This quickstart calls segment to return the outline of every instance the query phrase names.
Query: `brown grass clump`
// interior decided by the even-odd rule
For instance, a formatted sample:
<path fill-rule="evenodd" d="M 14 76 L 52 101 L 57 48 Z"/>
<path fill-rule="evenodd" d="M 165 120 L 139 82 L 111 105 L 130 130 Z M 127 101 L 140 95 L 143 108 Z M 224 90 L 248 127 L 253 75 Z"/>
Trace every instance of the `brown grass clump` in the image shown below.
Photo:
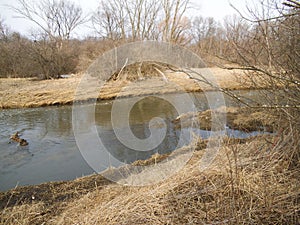
<path fill-rule="evenodd" d="M 244 111 L 243 113 L 237 114 L 235 118 L 230 120 L 229 124 L 231 128 L 236 129 L 241 129 L 246 131 L 250 131 L 261 130 L 266 131 L 273 132 L 276 124 L 277 118 L 276 116 L 265 111 L 252 112 L 248 112 Z"/>
<path fill-rule="evenodd" d="M 152 165 L 163 161 L 170 155 L 168 154 L 162 154 L 162 155 L 157 153 L 153 155 L 152 154 L 151 158 L 150 158 L 146 160 L 138 160 L 132 163 L 132 165 L 137 166 L 145 166 Z"/>
<path fill-rule="evenodd" d="M 51 206 L 41 202 L 29 202 L 10 205 L 2 210 L 1 223 L 6 224 L 40 224 L 44 222 L 48 224 L 299 224 L 300 215 L 299 192 L 300 183 L 299 174 L 299 161 L 295 164 L 292 155 L 299 151 L 299 139 L 295 140 L 295 133 L 283 133 L 277 136 L 264 136 L 242 142 L 228 145 L 225 143 L 211 166 L 203 171 L 199 171 L 199 161 L 205 150 L 195 152 L 188 164 L 179 172 L 166 180 L 154 185 L 141 187 L 123 186 L 116 184 L 98 185 L 84 194 L 56 206 L 61 209 L 50 217 L 46 216 Z"/>
<path fill-rule="evenodd" d="M 164 77 L 166 72 L 169 68 L 173 68 L 172 66 L 164 63 L 158 62 L 149 62 L 145 61 L 143 62 L 138 62 L 126 66 L 112 75 L 109 80 L 115 80 L 113 81 L 120 80 L 126 80 L 130 81 L 143 80 L 148 78 L 159 77 Z"/>
<path fill-rule="evenodd" d="M 180 172 L 164 182 L 148 187 L 137 187 L 107 186 L 104 191 L 95 191 L 90 198 L 84 197 L 70 204 L 64 214 L 54 219 L 62 224 L 78 223 L 79 221 L 83 224 L 296 224 L 299 220 L 299 204 L 298 200 L 299 188 L 298 169 L 290 170 L 283 159 L 284 153 L 277 149 L 272 148 L 273 145 L 260 140 L 234 146 L 222 148 L 218 157 L 210 168 L 202 173 L 198 169 L 198 161 L 204 152 L 197 152 L 188 165 Z M 274 138 L 268 138 L 271 143 Z M 112 196 L 109 200 L 107 196 Z"/>
<path fill-rule="evenodd" d="M 39 221 L 39 217 L 43 218 L 42 217 L 47 210 L 44 204 L 40 202 L 39 203 L 25 204 L 15 206 L 7 208 L 1 214 L 2 218 L 0 221 L 1 224 L 29 224 L 36 223 Z M 9 215 L 9 217 L 8 217 L 4 215 Z"/>
<path fill-rule="evenodd" d="M 275 111 L 273 112 L 269 112 L 264 109 L 260 110 L 247 108 L 236 108 L 230 107 L 228 108 L 221 108 L 213 111 L 209 110 L 193 113 L 188 113 L 181 115 L 173 121 L 176 127 L 180 128 L 181 124 L 184 127 L 190 125 L 190 121 L 196 119 L 197 121 L 196 125 L 201 129 L 206 130 L 212 130 L 212 113 L 218 114 L 226 116 L 226 124 L 229 128 L 248 132 L 255 131 L 264 131 L 273 132 L 276 128 L 278 118 Z"/>
<path fill-rule="evenodd" d="M 6 192 L 0 193 L 0 224 L 42 224 L 42 222 L 47 221 L 56 215 L 60 214 L 68 203 L 96 189 L 101 189 L 112 182 L 100 176 L 93 175 L 83 178 L 77 179 L 73 181 L 57 182 L 51 182 L 39 185 L 19 187 Z"/>

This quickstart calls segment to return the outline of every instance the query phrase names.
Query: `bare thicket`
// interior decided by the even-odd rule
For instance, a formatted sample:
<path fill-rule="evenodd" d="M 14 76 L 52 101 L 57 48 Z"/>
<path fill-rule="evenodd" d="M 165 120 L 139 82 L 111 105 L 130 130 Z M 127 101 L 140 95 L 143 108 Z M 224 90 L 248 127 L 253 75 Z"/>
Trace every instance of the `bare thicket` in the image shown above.
<path fill-rule="evenodd" d="M 161 40 L 186 45 L 191 41 L 192 37 L 189 30 L 191 27 L 190 19 L 185 15 L 190 5 L 189 0 L 166 0 L 162 1 L 142 0 L 135 0 L 123 1 L 119 0 L 105 1 L 101 1 L 98 8 L 94 13 L 90 20 L 98 37 L 88 37 L 84 41 L 74 40 L 74 31 L 81 25 L 87 21 L 87 17 L 84 16 L 82 9 L 71 1 L 53 0 L 45 0 L 37 2 L 33 2 L 22 0 L 17 0 L 17 4 L 9 7 L 19 17 L 30 21 L 34 24 L 36 29 L 32 31 L 30 39 L 18 34 L 20 38 L 16 39 L 6 34 L 6 26 L 1 21 L 1 46 L 3 58 L 1 77 L 14 76 L 23 77 L 38 76 L 44 79 L 55 78 L 59 78 L 61 74 L 71 73 L 85 70 L 92 61 L 104 51 L 123 43 L 126 42 L 142 40 Z M 31 68 L 25 70 L 23 65 L 31 65 Z M 8 41 L 12 46 L 7 46 Z M 21 64 L 19 58 L 23 58 Z M 15 55 L 18 52 L 19 56 Z"/>
<path fill-rule="evenodd" d="M 190 5 L 190 1 L 188 0 L 165 0 L 163 1 L 162 2 L 163 12 L 163 16 L 162 20 L 160 24 L 160 28 L 162 32 L 162 40 L 164 41 L 176 43 L 188 43 L 190 40 L 186 33 L 186 32 L 190 27 L 190 22 L 189 18 L 185 16 L 186 11 L 187 13 L 188 8 Z"/>
<path fill-rule="evenodd" d="M 9 76 L 16 77 L 16 76 L 20 77 L 27 76 L 32 76 L 32 71 L 36 65 L 32 62 L 28 56 L 26 51 L 23 47 L 26 45 L 31 44 L 29 40 L 23 37 L 18 33 L 13 31 L 5 25 L 5 21 L 0 21 L 0 77 L 5 77 Z M 23 72 L 26 71 L 26 74 Z"/>
<path fill-rule="evenodd" d="M 185 15 L 189 5 L 190 0 L 166 0 L 162 1 L 152 0 L 130 0 L 128 1 L 114 0 L 112 1 L 102 1 L 96 13 L 93 15 L 92 20 L 95 30 L 101 37 L 115 40 L 122 39 L 126 39 L 134 41 L 139 40 L 160 40 L 178 43 L 187 43 L 189 40 L 186 34 L 190 26 L 190 20 Z"/>
<path fill-rule="evenodd" d="M 89 63 L 109 47 L 114 47 L 125 42 L 141 40 L 159 40 L 171 42 L 187 46 L 204 58 L 209 64 L 220 63 L 219 59 L 231 64 L 257 74 L 268 83 L 273 84 L 274 89 L 284 86 L 283 91 L 290 90 L 291 84 L 296 91 L 298 87 L 296 78 L 299 77 L 299 42 L 297 38 L 299 34 L 299 5 L 296 1 L 288 0 L 283 4 L 276 0 L 268 1 L 269 5 L 264 3 L 253 8 L 249 5 L 247 15 L 242 15 L 226 18 L 223 25 L 217 22 L 212 18 L 206 18 L 199 16 L 194 18 L 188 15 L 191 5 L 189 0 L 166 0 L 162 1 L 138 0 L 120 1 L 122 0 L 100 1 L 98 7 L 91 18 L 91 22 L 98 35 L 97 37 L 87 38 L 83 41 L 73 40 L 74 30 L 86 20 L 81 8 L 70 1 L 45 0 L 36 5 L 24 0 L 18 0 L 18 5 L 11 7 L 17 15 L 33 22 L 38 29 L 30 40 L 24 37 L 14 38 L 9 34 L 5 25 L 1 21 L 1 44 L 1 50 L 2 58 L 8 62 L 17 61 L 13 63 L 17 68 L 19 64 L 15 52 L 25 52 L 27 58 L 35 65 L 36 71 L 24 74 L 20 73 L 20 69 L 8 69 L 2 68 L 1 76 L 13 75 L 18 76 L 36 76 L 42 74 L 44 78 L 58 77 L 59 74 L 75 72 L 86 69 Z M 296 96 L 290 96 L 288 104 L 294 106 L 298 105 Z M 6 44 L 18 41 L 10 47 L 14 49 L 14 55 Z M 77 48 L 71 49 L 75 44 Z M 23 49 L 17 49 L 19 45 Z"/>
<path fill-rule="evenodd" d="M 65 39 L 69 39 L 71 34 L 77 27 L 85 22 L 81 8 L 70 1 L 54 0 L 44 0 L 37 3 L 23 0 L 17 0 L 18 5 L 14 6 L 11 6 L 11 9 L 23 18 L 28 20 L 36 24 L 42 31 L 42 32 L 46 33 L 49 39 L 58 39 L 56 38 Z"/>
<path fill-rule="evenodd" d="M 18 0 L 18 5 L 10 7 L 19 16 L 32 22 L 39 28 L 33 35 L 34 42 L 21 47 L 26 49 L 28 58 L 32 60 L 33 63 L 37 65 L 38 69 L 34 75 L 43 78 L 56 78 L 65 73 L 75 72 L 76 64 L 76 48 L 72 48 L 73 45 L 70 41 L 72 34 L 77 27 L 85 22 L 81 7 L 80 7 L 69 1 L 55 0 L 43 0 L 38 3 L 22 0 Z"/>
<path fill-rule="evenodd" d="M 248 7 L 248 16 L 243 16 L 230 22 L 227 21 L 227 25 L 226 29 L 228 42 L 229 42 L 230 54 L 225 55 L 226 59 L 233 64 L 233 68 L 238 67 L 244 69 L 252 80 L 254 85 L 258 85 L 258 79 L 271 88 L 264 91 L 265 97 L 269 100 L 269 104 L 264 107 L 277 108 L 285 112 L 290 122 L 294 124 L 299 122 L 298 118 L 300 105 L 299 99 L 300 87 L 300 75 L 299 66 L 300 44 L 299 40 L 300 28 L 300 17 L 299 4 L 294 1 L 287 1 L 284 7 L 278 0 L 271 0 L 268 5 L 261 3 L 259 10 Z"/>
<path fill-rule="evenodd" d="M 100 37 L 105 38 L 107 38 L 113 40 L 117 40 L 121 39 L 126 38 L 125 25 L 125 16 L 123 8 L 123 3 L 120 1 L 115 0 L 107 2 L 102 0 L 97 10 L 92 17 L 92 22 L 94 29 Z"/>

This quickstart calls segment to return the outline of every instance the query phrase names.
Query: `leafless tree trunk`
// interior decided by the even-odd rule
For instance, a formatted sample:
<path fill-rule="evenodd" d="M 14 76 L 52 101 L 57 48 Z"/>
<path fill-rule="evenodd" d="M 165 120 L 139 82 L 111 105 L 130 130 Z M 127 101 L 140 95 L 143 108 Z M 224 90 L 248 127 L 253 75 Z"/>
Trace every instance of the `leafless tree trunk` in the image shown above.
<path fill-rule="evenodd" d="M 38 3 L 34 3 L 29 1 L 23 0 L 17 0 L 18 5 L 14 6 L 9 6 L 12 10 L 22 17 L 34 23 L 44 32 L 48 35 L 49 39 L 59 38 L 64 40 L 69 39 L 71 34 L 77 27 L 85 22 L 85 18 L 83 16 L 81 7 L 78 6 L 71 2 L 67 0 L 43 0 Z"/>
<path fill-rule="evenodd" d="M 123 1 L 115 0 L 111 0 L 113 1 L 101 1 L 97 10 L 92 17 L 92 22 L 94 29 L 101 37 L 110 39 L 114 40 L 125 39 L 126 37 L 126 33 L 125 28 L 126 20 L 124 10 L 124 5 Z"/>
<path fill-rule="evenodd" d="M 184 16 L 189 6 L 190 2 L 189 0 L 163 0 L 162 3 L 163 13 L 163 17 L 162 21 L 160 25 L 162 32 L 162 39 L 163 41 L 172 42 L 176 43 L 183 42 L 186 37 L 184 37 L 184 32 L 190 28 L 190 22 L 188 18 Z"/>
<path fill-rule="evenodd" d="M 130 35 L 133 41 L 134 40 L 142 40 L 149 39 L 153 38 L 153 35 L 155 32 L 157 22 L 156 19 L 158 15 L 159 9 L 160 9 L 158 1 L 144 0 L 141 0 L 137 1 L 125 1 L 125 7 L 126 13 L 128 16 Z"/>
<path fill-rule="evenodd" d="M 99 33 L 101 37 L 113 39 L 113 40 L 129 38 L 132 40 L 137 40 L 154 39 L 156 31 L 156 27 L 157 23 L 156 19 L 160 10 L 159 5 L 159 1 L 155 0 L 131 0 L 127 1 L 115 0 L 107 2 L 102 1 L 99 7 L 97 12 L 93 15 L 93 22 L 95 30 Z"/>

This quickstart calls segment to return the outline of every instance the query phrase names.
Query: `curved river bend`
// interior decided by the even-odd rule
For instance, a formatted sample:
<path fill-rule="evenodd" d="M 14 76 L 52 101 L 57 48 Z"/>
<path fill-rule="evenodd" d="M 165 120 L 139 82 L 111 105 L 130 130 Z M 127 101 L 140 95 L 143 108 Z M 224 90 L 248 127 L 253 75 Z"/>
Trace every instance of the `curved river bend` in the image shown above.
<path fill-rule="evenodd" d="M 0 110 L 0 191 L 7 190 L 19 186 L 59 180 L 68 180 L 95 173 L 84 160 L 76 144 L 72 128 L 72 106 L 62 106 L 58 107 L 51 107 L 28 109 Z M 97 103 L 95 114 L 96 127 L 103 143 L 115 157 L 124 162 L 129 163 L 139 159 L 145 159 L 156 153 L 162 154 L 174 150 L 178 143 L 178 139 L 179 131 L 175 129 L 171 121 L 179 115 L 171 104 L 158 98 L 148 97 L 134 105 L 129 118 L 132 131 L 136 137 L 143 139 L 149 137 L 149 121 L 154 117 L 159 117 L 165 120 L 167 127 L 167 135 L 163 142 L 155 149 L 148 152 L 137 152 L 127 148 L 118 141 L 112 129 L 111 118 L 111 110 L 113 101 L 104 101 Z M 14 143 L 10 143 L 9 137 L 18 130 L 24 139 L 28 140 L 29 145 L 25 147 L 21 147 Z M 205 110 L 208 108 L 205 96 L 201 93 L 194 94 L 197 110 Z M 230 135 L 240 137 L 246 137 L 250 135 L 256 135 L 257 133 L 246 134 L 242 132 L 229 130 Z M 249 98 L 260 98 L 254 91 L 245 91 L 239 93 Z M 226 99 L 226 106 L 235 106 L 235 103 Z M 172 98 L 180 99 L 180 94 L 170 94 Z M 198 131 L 204 138 L 208 135 L 206 131 Z"/>

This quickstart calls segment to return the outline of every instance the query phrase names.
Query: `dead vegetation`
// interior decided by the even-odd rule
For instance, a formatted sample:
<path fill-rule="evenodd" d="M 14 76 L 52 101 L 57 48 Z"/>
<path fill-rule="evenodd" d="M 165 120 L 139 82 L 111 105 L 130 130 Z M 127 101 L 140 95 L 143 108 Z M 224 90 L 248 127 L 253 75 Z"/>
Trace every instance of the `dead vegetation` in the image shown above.
<path fill-rule="evenodd" d="M 289 100 L 289 106 L 276 110 L 262 111 L 243 109 L 226 111 L 227 123 L 229 127 L 248 131 L 262 129 L 269 131 L 277 131 L 272 135 L 240 140 L 225 139 L 218 155 L 211 166 L 203 171 L 199 171 L 199 160 L 207 150 L 205 141 L 199 140 L 196 150 L 192 158 L 182 170 L 163 182 L 150 186 L 139 187 L 123 186 L 112 183 L 97 175 L 69 182 L 55 182 L 29 187 L 21 187 L 0 194 L 1 211 L 0 224 L 176 224 L 300 224 L 300 181 L 299 161 L 300 157 L 299 120 L 299 43 L 298 39 L 299 25 L 299 2 L 288 0 L 284 3 L 289 8 L 280 8 L 279 1 L 262 2 L 256 8 L 247 7 L 251 18 L 234 18 L 226 23 L 224 35 L 215 28 L 213 21 L 196 18 L 194 29 L 208 24 L 207 29 L 216 31 L 203 37 L 200 29 L 193 31 L 197 52 L 223 52 L 218 57 L 238 66 L 226 68 L 243 75 L 237 76 L 241 82 L 232 79 L 232 74 L 224 76 L 224 70 L 218 69 L 222 76 L 216 77 L 221 87 L 229 90 L 253 88 L 270 88 L 268 94 Z M 76 77 L 65 81 L 37 81 L 22 79 L 16 80 L 0 79 L 1 108 L 33 107 L 71 103 L 80 77 Z M 165 85 L 165 78 L 181 85 L 190 91 L 200 91 L 195 82 L 180 74 L 162 74 L 158 71 L 165 72 L 162 67 L 153 65 L 150 69 L 140 64 L 135 64 L 136 74 L 129 73 L 130 67 L 115 74 L 102 93 L 103 98 L 114 98 L 125 87 L 130 87 L 121 94 L 127 97 L 137 95 L 177 91 Z M 211 110 L 196 114 L 203 129 L 211 129 Z M 135 165 L 152 165 L 162 161 L 166 156 L 154 155 L 150 160 L 138 161 Z M 143 73 L 144 69 L 149 70 L 152 77 L 142 83 L 137 81 L 147 78 L 147 73 Z M 172 41 L 173 35 L 165 28 L 163 34 Z M 181 120 L 187 120 L 196 115 L 182 115 Z M 278 16 L 271 18 L 272 10 L 277 11 Z M 172 7 L 164 12 L 171 16 Z M 154 83 L 155 89 L 145 88 Z M 140 34 L 132 34 L 133 39 Z M 4 42 L 3 47 L 8 46 L 8 42 Z M 276 102 L 271 102 L 272 106 L 276 106 Z M 42 39 L 37 43 L 42 45 Z M 8 65 L 6 60 L 2 65 Z M 125 75 L 119 76 L 122 71 Z M 84 98 L 88 99 L 88 94 Z"/>
<path fill-rule="evenodd" d="M 245 107 L 239 108 L 230 107 L 226 108 L 223 107 L 216 110 L 209 110 L 193 113 L 189 113 L 181 115 L 173 121 L 177 128 L 189 126 L 191 124 L 190 120 L 196 120 L 196 126 L 203 130 L 211 130 L 213 125 L 212 114 L 220 115 L 223 114 L 226 118 L 226 124 L 230 129 L 240 130 L 248 132 L 255 131 L 262 131 L 273 132 L 276 127 L 278 119 L 277 114 L 275 110 L 271 111 L 267 111 L 266 109 L 258 109 Z"/>
<path fill-rule="evenodd" d="M 189 78 L 186 74 L 179 72 L 174 72 L 166 70 L 167 65 L 154 63 L 149 65 L 143 64 L 141 68 L 141 74 L 139 77 L 137 69 L 129 76 L 126 71 L 132 70 L 134 68 L 124 69 L 121 77 L 116 72 L 108 82 L 102 87 L 98 98 L 103 99 L 113 99 L 117 96 L 122 97 L 127 97 L 154 94 L 176 93 L 184 91 L 187 92 L 195 92 L 202 91 L 201 86 L 197 81 Z M 40 80 L 29 78 L 4 78 L 0 79 L 0 108 L 27 108 L 56 105 L 64 105 L 73 103 L 75 91 L 80 82 L 84 74 L 77 74 L 70 77 L 70 78 L 54 80 Z M 238 70 L 230 71 L 218 68 L 208 68 L 215 77 L 221 88 L 229 90 L 238 90 L 252 88 L 246 83 L 241 84 L 239 81 L 248 79 L 244 73 Z M 94 90 L 85 90 L 81 100 L 87 100 L 95 96 Z M 146 71 L 149 67 L 151 67 L 150 71 Z M 147 67 L 145 69 L 143 65 Z"/>
<path fill-rule="evenodd" d="M 30 187 L 17 188 L 8 192 L 1 194 L 1 224 L 41 224 L 45 222 L 49 224 L 298 224 L 300 219 L 299 188 L 300 183 L 299 174 L 299 154 L 299 140 L 295 140 L 293 133 L 283 133 L 275 136 L 263 136 L 259 138 L 246 140 L 242 142 L 234 141 L 229 144 L 224 144 L 212 165 L 204 171 L 199 171 L 199 160 L 205 151 L 196 151 L 187 165 L 178 173 L 163 182 L 154 185 L 141 187 L 123 186 L 106 181 L 99 175 L 84 178 L 70 182 L 57 182 Z"/>
<path fill-rule="evenodd" d="M 0 193 L 0 210 L 1 208 L 0 224 L 13 224 L 17 223 L 26 224 L 41 224 L 46 221 L 48 221 L 53 217 L 60 214 L 64 209 L 68 203 L 95 190 L 100 190 L 112 182 L 100 176 L 92 175 L 90 176 L 72 181 L 58 182 L 51 182 L 35 186 L 21 187 L 16 188 L 4 193 Z"/>
<path fill-rule="evenodd" d="M 129 65 L 127 65 L 119 71 L 115 72 L 110 78 L 109 81 L 112 80 L 116 81 L 117 80 L 123 80 L 132 81 L 143 80 L 155 77 L 162 78 L 166 79 L 165 75 L 166 71 L 172 69 L 176 69 L 172 66 L 164 63 L 158 62 L 149 62 L 146 61 L 142 62 L 137 62 L 133 64 Z"/>

